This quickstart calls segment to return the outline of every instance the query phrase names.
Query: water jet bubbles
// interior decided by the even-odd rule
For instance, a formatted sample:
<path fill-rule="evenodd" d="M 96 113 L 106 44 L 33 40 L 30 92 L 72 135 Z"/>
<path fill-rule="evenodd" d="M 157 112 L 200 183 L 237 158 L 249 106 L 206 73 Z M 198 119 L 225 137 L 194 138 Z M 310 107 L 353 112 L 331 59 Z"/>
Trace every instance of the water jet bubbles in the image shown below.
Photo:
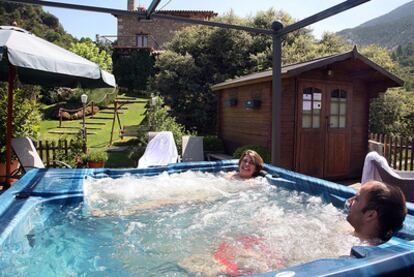
<path fill-rule="evenodd" d="M 128 176 L 118 179 L 105 178 L 85 181 L 85 198 L 89 207 L 100 209 L 105 214 L 123 214 L 126 226 L 122 230 L 122 235 L 128 237 L 127 241 L 142 248 L 149 249 L 145 253 L 153 252 L 153 263 L 163 259 L 175 261 L 179 264 L 185 264 L 189 273 L 198 271 L 187 261 L 194 261 L 194 256 L 210 258 L 213 262 L 204 259 L 200 261 L 199 268 L 212 268 L 204 265 L 214 264 L 212 255 L 223 242 L 242 249 L 247 241 L 242 238 L 254 238 L 261 243 L 251 246 L 249 255 L 242 257 L 244 266 L 259 265 L 258 261 L 266 262 L 257 267 L 275 269 L 271 257 L 283 258 L 284 267 L 322 258 L 338 257 L 338 253 L 347 253 L 355 242 L 352 237 L 336 230 L 338 223 L 344 220 L 342 212 L 330 204 L 326 204 L 318 197 L 270 185 L 266 178 L 260 178 L 244 181 L 228 179 L 226 173 L 206 173 L 190 171 L 178 174 L 163 173 L 159 176 L 141 177 Z M 132 257 L 127 260 L 134 269 L 136 264 L 146 267 L 138 257 Z M 264 247 L 270 251 L 256 251 L 261 247 Z M 155 253 L 163 253 L 159 257 Z"/>

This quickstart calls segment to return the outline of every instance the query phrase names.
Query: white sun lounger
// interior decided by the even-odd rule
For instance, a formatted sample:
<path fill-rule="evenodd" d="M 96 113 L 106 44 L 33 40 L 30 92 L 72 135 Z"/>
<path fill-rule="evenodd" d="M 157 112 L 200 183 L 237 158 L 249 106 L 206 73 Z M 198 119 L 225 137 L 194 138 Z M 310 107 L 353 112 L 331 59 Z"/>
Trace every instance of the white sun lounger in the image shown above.
<path fill-rule="evenodd" d="M 365 159 L 364 164 L 362 177 L 361 181 L 361 185 L 370 180 L 375 180 L 384 182 L 390 185 L 396 186 L 400 188 L 406 196 L 406 200 L 410 202 L 414 202 L 414 172 L 400 171 L 392 169 L 388 164 L 385 158 L 374 151 L 368 153 Z"/>
<path fill-rule="evenodd" d="M 172 132 L 163 131 L 158 133 L 151 139 L 149 141 L 144 154 L 139 160 L 138 164 L 138 168 L 144 168 L 152 166 L 159 166 L 166 165 L 172 163 L 176 163 L 178 159 L 178 153 Z"/>
<path fill-rule="evenodd" d="M 35 146 L 30 138 L 25 137 L 23 138 L 12 138 L 12 146 L 13 150 L 17 157 L 21 166 L 26 173 L 29 169 L 37 168 L 45 168 L 44 164 L 37 152 Z M 53 162 L 55 162 L 64 166 L 70 168 L 70 166 L 62 161 L 58 161 L 54 160 Z"/>

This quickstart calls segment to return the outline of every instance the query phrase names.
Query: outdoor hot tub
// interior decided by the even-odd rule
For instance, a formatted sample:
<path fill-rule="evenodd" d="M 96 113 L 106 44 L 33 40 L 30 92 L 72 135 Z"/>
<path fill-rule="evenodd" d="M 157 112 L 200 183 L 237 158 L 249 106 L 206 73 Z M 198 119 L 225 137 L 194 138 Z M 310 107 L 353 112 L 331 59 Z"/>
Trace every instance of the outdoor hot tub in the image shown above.
<path fill-rule="evenodd" d="M 156 276 L 193 276 L 199 271 L 188 268 L 182 269 L 182 264 L 168 262 L 143 269 L 144 265 L 153 263 L 160 257 L 167 256 L 168 250 L 162 234 L 148 223 L 161 224 L 163 229 L 168 229 L 168 239 L 177 239 L 176 244 L 191 244 L 193 248 L 209 242 L 197 237 L 198 230 L 193 225 L 204 225 L 211 228 L 208 222 L 213 222 L 220 213 L 223 206 L 230 210 L 232 205 L 237 206 L 231 213 L 236 214 L 244 210 L 237 201 L 241 198 L 246 198 L 249 204 L 248 210 L 254 210 L 256 203 L 262 202 L 248 187 L 246 191 L 236 192 L 223 191 L 219 188 L 215 189 L 215 198 L 208 201 L 198 202 L 194 201 L 188 205 L 182 202 L 155 209 L 152 213 L 144 215 L 132 215 L 133 220 L 124 226 L 125 220 L 132 220 L 130 215 L 121 214 L 117 216 L 104 214 L 97 216 L 91 215 L 85 196 L 84 185 L 91 179 L 98 182 L 105 179 L 115 182 L 121 178 L 147 179 L 147 186 L 151 186 L 151 176 L 174 176 L 179 187 L 181 177 L 176 173 L 189 174 L 193 172 L 212 173 L 232 171 L 237 169 L 237 160 L 227 161 L 185 163 L 146 169 L 36 169 L 29 172 L 11 188 L 0 196 L 0 259 L 1 275 L 45 276 L 66 274 L 76 276 L 80 274 L 114 276 L 145 276 L 154 275 L 152 269 L 156 270 Z M 319 259 L 292 266 L 282 266 L 274 270 L 260 273 L 254 272 L 250 273 L 234 271 L 233 275 L 241 274 L 255 276 L 314 276 L 327 275 L 374 276 L 390 274 L 400 275 L 409 273 L 414 270 L 414 204 L 408 203 L 408 214 L 402 230 L 388 242 L 377 246 L 351 246 L 346 256 L 340 253 L 334 258 Z M 278 195 L 287 195 L 291 192 L 294 200 L 302 201 L 305 194 L 311 197 L 304 208 L 323 204 L 328 211 L 344 207 L 344 200 L 355 194 L 355 190 L 330 182 L 307 176 L 272 166 L 266 165 L 264 170 L 268 173 L 261 179 L 278 190 L 267 190 Z M 270 252 L 273 250 L 261 245 L 260 238 L 242 235 L 238 237 L 242 243 L 242 248 L 249 248 L 253 243 L 256 251 Z M 199 208 L 216 210 L 215 214 L 204 214 L 197 223 L 191 222 L 181 213 L 183 205 L 191 214 Z M 270 224 L 272 209 L 267 219 L 261 221 L 256 218 L 248 218 L 253 226 Z M 169 215 L 173 215 L 185 231 L 185 234 L 177 234 Z M 213 256 L 218 256 L 228 243 L 221 243 Z M 156 250 L 148 248 L 148 241 L 159 246 Z M 234 199 L 223 203 L 223 198 L 230 198 L 232 194 L 236 195 Z M 96 244 L 94 238 L 99 236 L 104 243 Z M 212 175 L 205 175 L 206 187 Z M 117 248 L 113 249 L 112 241 L 118 241 Z M 159 214 L 168 214 L 166 218 L 159 219 Z M 257 213 L 266 213 L 267 209 L 262 208 Z M 50 264 L 49 258 L 58 262 Z M 228 224 L 219 220 L 218 225 Z M 130 241 L 124 239 L 125 235 L 129 236 Z M 78 237 L 84 238 L 79 244 Z M 84 254 L 88 250 L 94 254 Z M 239 227 L 230 225 L 229 229 Z M 215 232 L 212 228 L 206 232 Z M 197 191 L 203 190 L 201 185 Z M 143 254 L 139 259 L 135 256 Z M 138 260 L 143 265 L 137 265 Z M 316 199 L 322 199 L 320 203 Z"/>

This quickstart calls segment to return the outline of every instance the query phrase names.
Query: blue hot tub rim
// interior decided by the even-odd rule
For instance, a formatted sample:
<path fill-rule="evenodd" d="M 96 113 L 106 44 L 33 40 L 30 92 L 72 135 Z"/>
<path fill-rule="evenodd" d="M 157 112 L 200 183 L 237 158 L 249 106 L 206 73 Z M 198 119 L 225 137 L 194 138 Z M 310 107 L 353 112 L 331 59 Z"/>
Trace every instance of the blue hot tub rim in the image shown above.
<path fill-rule="evenodd" d="M 62 201 L 66 199 L 78 199 L 83 197 L 83 180 L 88 176 L 95 178 L 103 178 L 107 177 L 118 178 L 126 174 L 141 176 L 154 176 L 166 171 L 170 174 L 183 172 L 188 170 L 214 172 L 223 170 L 228 171 L 237 169 L 238 160 L 227 160 L 225 161 L 201 162 L 190 162 L 173 164 L 166 166 L 141 169 L 33 169 L 26 174 L 12 187 L 0 196 L 0 245 L 4 244 L 14 229 L 30 212 L 35 206 L 45 202 L 54 201 Z M 351 250 L 352 255 L 348 258 L 328 259 L 322 259 L 273 272 L 258 274 L 250 276 L 280 276 L 292 274 L 296 276 L 326 275 L 337 276 L 355 274 L 367 276 L 375 276 L 389 274 L 401 274 L 414 269 L 414 227 L 414 207 L 413 203 L 407 203 L 408 213 L 403 229 L 399 232 L 389 241 L 378 246 L 354 246 Z M 325 200 L 342 209 L 346 199 L 354 195 L 356 191 L 351 188 L 328 181 L 308 176 L 266 164 L 264 168 L 267 173 L 265 177 L 273 184 L 292 190 L 303 191 L 313 195 L 319 195 Z M 50 181 L 58 178 L 68 180 L 56 187 Z"/>

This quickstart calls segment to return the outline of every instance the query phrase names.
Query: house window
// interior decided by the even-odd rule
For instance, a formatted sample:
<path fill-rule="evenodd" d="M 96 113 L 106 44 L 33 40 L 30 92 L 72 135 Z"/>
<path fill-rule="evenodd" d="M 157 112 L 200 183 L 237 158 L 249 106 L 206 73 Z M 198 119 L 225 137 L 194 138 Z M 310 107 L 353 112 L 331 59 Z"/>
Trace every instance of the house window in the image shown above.
<path fill-rule="evenodd" d="M 303 90 L 302 113 L 302 128 L 320 128 L 321 105 L 322 97 L 322 93 L 320 89 L 311 87 L 308 87 Z"/>
<path fill-rule="evenodd" d="M 338 89 L 331 91 L 330 108 L 330 128 L 345 128 L 346 126 L 346 114 L 347 92 L 343 90 Z"/>
<path fill-rule="evenodd" d="M 136 37 L 136 46 L 139 48 L 148 48 L 148 34 L 137 34 Z"/>

